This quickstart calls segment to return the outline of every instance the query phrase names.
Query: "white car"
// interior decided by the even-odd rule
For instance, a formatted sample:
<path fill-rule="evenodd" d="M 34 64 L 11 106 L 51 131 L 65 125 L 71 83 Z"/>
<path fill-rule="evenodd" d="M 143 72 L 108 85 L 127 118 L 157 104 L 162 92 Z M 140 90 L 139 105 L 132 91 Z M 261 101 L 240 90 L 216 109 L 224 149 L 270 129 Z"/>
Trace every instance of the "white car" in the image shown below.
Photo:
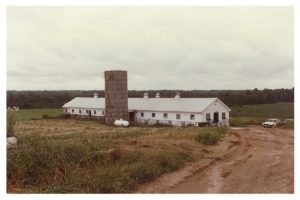
<path fill-rule="evenodd" d="M 279 122 L 280 124 L 280 120 L 278 119 L 268 119 L 267 121 L 262 123 L 262 125 L 266 128 L 270 127 L 269 128 L 276 126 Z"/>

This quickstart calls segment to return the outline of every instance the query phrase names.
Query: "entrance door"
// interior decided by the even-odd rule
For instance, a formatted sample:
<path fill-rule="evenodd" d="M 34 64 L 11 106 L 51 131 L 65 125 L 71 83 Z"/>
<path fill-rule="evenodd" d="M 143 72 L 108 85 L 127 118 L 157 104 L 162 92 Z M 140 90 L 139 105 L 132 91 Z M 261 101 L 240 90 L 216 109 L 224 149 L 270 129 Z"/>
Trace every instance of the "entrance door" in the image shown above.
<path fill-rule="evenodd" d="M 134 122 L 135 118 L 135 112 L 129 112 L 129 120 L 130 122 Z"/>
<path fill-rule="evenodd" d="M 217 112 L 214 113 L 214 118 L 213 119 L 214 123 L 218 123 L 219 119 L 219 113 Z"/>
<path fill-rule="evenodd" d="M 88 113 L 91 118 L 91 110 L 89 110 Z"/>

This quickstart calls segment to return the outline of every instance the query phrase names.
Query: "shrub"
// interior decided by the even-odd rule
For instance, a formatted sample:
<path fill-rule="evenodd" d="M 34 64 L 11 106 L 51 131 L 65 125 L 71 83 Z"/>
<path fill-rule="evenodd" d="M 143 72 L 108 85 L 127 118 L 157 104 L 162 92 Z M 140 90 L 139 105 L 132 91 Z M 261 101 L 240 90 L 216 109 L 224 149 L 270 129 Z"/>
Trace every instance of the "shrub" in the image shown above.
<path fill-rule="evenodd" d="M 294 128 L 294 120 L 286 120 L 286 121 L 283 127 L 286 128 Z"/>
<path fill-rule="evenodd" d="M 217 144 L 217 143 L 222 136 L 226 133 L 226 128 L 215 128 L 211 129 L 208 129 L 204 132 L 200 132 L 197 136 L 196 134 L 195 140 L 201 143 L 201 144 L 208 145 L 212 145 Z"/>
<path fill-rule="evenodd" d="M 245 117 L 231 117 L 229 121 L 231 127 L 232 126 L 239 126 L 256 125 L 260 125 L 266 120 L 263 118 Z"/>
<path fill-rule="evenodd" d="M 14 128 L 16 121 L 17 114 L 18 108 L 16 107 L 10 108 L 10 106 L 7 110 L 7 137 L 13 137 L 14 135 Z"/>

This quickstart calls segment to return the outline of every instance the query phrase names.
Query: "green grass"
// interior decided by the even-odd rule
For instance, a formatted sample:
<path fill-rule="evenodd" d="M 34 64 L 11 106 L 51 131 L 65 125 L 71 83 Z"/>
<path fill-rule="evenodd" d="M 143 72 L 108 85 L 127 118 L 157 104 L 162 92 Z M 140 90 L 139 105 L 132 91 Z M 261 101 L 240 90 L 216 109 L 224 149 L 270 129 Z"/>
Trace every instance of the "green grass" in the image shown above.
<path fill-rule="evenodd" d="M 208 145 L 215 145 L 226 132 L 226 129 L 222 127 L 223 128 L 208 129 L 204 131 L 201 131 L 197 136 L 196 134 L 195 140 L 201 143 L 201 144 Z"/>
<path fill-rule="evenodd" d="M 229 122 L 231 127 L 232 126 L 239 126 L 256 125 L 261 125 L 265 120 L 266 122 L 266 118 L 247 117 L 230 117 Z"/>
<path fill-rule="evenodd" d="M 63 140 L 55 139 L 39 135 L 29 135 L 31 136 L 19 137 L 20 143 L 17 149 L 8 151 L 8 159 L 7 169 L 9 185 L 18 185 L 18 188 L 24 188 L 31 187 L 31 192 L 38 193 L 53 193 L 55 192 L 64 193 L 126 193 L 131 191 L 139 184 L 147 181 L 151 181 L 163 173 L 173 171 L 183 166 L 185 162 L 193 160 L 193 156 L 179 149 L 168 150 L 154 149 L 146 153 L 138 149 L 128 150 L 123 148 L 120 150 L 119 146 L 116 142 L 105 139 L 92 141 L 93 145 L 85 145 L 86 137 L 82 137 L 80 142 L 75 140 L 67 142 Z M 104 146 L 108 146 L 114 149 L 113 153 L 106 153 Z"/>
<path fill-rule="evenodd" d="M 239 126 L 256 125 L 260 125 L 265 121 L 270 118 L 277 118 L 281 120 L 289 119 L 293 119 L 294 117 L 294 103 L 280 102 L 282 103 L 269 104 L 247 105 L 246 105 L 239 107 L 233 107 L 231 108 L 230 117 L 229 121 L 231 126 Z M 288 127 L 292 127 L 293 124 L 288 126 Z"/>
<path fill-rule="evenodd" d="M 280 102 L 282 103 L 268 104 L 250 105 L 246 105 L 239 107 L 232 107 L 231 109 L 230 116 L 233 117 L 237 117 L 258 118 L 263 118 L 265 119 L 270 118 L 289 119 L 293 119 L 294 117 L 294 103 Z"/>
<path fill-rule="evenodd" d="M 192 127 L 137 127 L 119 128 L 105 125 L 95 121 L 88 121 L 67 119 L 40 120 L 29 120 L 17 121 L 15 131 L 18 138 L 18 146 L 8 149 L 7 158 L 7 183 L 8 193 L 126 193 L 134 191 L 139 184 L 153 180 L 164 173 L 173 171 L 182 167 L 187 163 L 200 158 L 205 153 L 209 153 L 203 151 L 203 144 L 215 144 L 220 137 L 214 137 L 221 131 L 223 135 L 226 130 L 215 127 L 206 128 Z M 214 136 L 207 142 L 198 142 L 196 138 L 202 134 L 210 134 Z M 115 150 L 108 153 L 111 148 Z"/>
<path fill-rule="evenodd" d="M 46 108 L 44 109 L 26 109 L 20 110 L 18 111 L 16 116 L 16 120 L 25 120 L 38 119 L 42 119 L 43 114 L 44 115 L 47 115 L 52 117 L 56 117 L 56 116 L 64 114 L 62 108 L 58 108 L 50 109 Z"/>

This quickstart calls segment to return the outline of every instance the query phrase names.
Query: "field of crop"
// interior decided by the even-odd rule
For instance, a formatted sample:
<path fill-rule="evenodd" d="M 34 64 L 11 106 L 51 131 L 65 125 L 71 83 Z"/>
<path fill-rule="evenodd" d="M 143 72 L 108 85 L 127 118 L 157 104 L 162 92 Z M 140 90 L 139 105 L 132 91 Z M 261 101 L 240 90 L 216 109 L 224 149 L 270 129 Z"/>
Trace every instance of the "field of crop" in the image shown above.
<path fill-rule="evenodd" d="M 125 128 L 109 126 L 93 121 L 66 119 L 43 119 L 41 120 L 25 120 L 17 121 L 15 128 L 15 134 L 18 138 L 18 146 L 8 149 L 7 166 L 8 178 L 7 187 L 9 193 L 125 193 L 133 191 L 139 184 L 152 180 L 164 173 L 176 170 L 188 163 L 200 158 L 203 154 L 207 154 L 207 145 L 216 144 L 221 137 L 227 132 L 223 128 L 208 128 L 188 127 L 184 128 L 168 127 L 131 127 Z"/>
<path fill-rule="evenodd" d="M 289 119 L 293 119 L 294 117 L 294 103 L 290 103 L 280 102 L 282 103 L 268 104 L 250 105 L 246 105 L 239 107 L 231 107 L 232 111 L 230 113 L 230 125 L 233 126 L 258 125 L 262 125 L 260 124 L 269 118 L 277 118 L 282 120 Z M 289 127 L 293 128 L 293 124 L 290 124 Z"/>
<path fill-rule="evenodd" d="M 63 112 L 62 108 L 53 108 L 55 109 L 48 108 L 50 109 L 47 108 L 43 109 L 22 109 L 18 111 L 16 116 L 16 120 L 25 120 L 38 119 L 42 119 L 43 115 L 47 115 L 51 117 L 55 117 L 63 114 Z"/>
<path fill-rule="evenodd" d="M 290 103 L 280 102 L 282 103 L 268 104 L 250 105 L 246 105 L 239 107 L 233 107 L 231 108 L 232 110 L 230 114 L 233 117 L 246 117 L 265 118 L 272 118 L 289 119 L 293 119 L 294 117 L 294 103 Z"/>

